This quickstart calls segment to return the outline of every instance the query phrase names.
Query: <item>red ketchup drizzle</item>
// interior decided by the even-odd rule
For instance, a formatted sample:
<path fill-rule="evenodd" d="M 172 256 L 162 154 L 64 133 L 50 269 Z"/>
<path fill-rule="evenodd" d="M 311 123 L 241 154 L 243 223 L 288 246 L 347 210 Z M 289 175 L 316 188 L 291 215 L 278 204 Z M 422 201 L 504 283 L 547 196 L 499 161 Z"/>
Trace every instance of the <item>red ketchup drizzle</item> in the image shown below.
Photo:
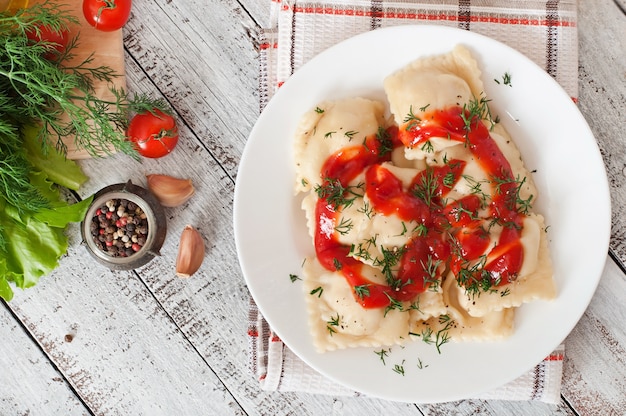
<path fill-rule="evenodd" d="M 456 276 L 461 269 L 482 256 L 490 243 L 488 232 L 482 226 L 476 215 L 483 202 L 477 195 L 469 195 L 445 205 L 445 197 L 462 175 L 466 162 L 461 160 L 453 160 L 442 166 L 430 167 L 416 174 L 407 190 L 395 175 L 380 163 L 390 160 L 389 145 L 413 147 L 421 145 L 432 137 L 448 137 L 452 140 L 464 142 L 482 168 L 498 185 L 490 200 L 489 211 L 491 217 L 505 224 L 497 245 L 489 255 L 483 270 L 488 272 L 494 286 L 508 283 L 516 278 L 523 262 L 523 248 L 520 240 L 523 217 L 516 209 L 517 187 L 510 165 L 490 135 L 485 125 L 475 116 L 467 129 L 465 119 L 471 116 L 460 107 L 452 107 L 445 110 L 432 111 L 423 121 L 409 129 L 391 128 L 387 130 L 388 139 L 385 147 L 378 136 L 370 136 L 364 144 L 341 149 L 326 160 L 322 169 L 325 184 L 336 180 L 344 187 L 365 170 L 365 191 L 375 211 L 387 215 L 397 215 L 402 221 L 417 221 L 426 232 L 414 233 L 405 246 L 395 267 L 397 278 L 387 284 L 374 283 L 362 275 L 362 262 L 349 256 L 350 247 L 340 243 L 334 228 L 339 216 L 336 208 L 323 196 L 317 202 L 315 244 L 317 256 L 324 269 L 341 272 L 351 287 L 366 286 L 369 293 L 360 296 L 354 291 L 355 300 L 365 308 L 388 307 L 392 301 L 410 301 L 439 279 L 447 264 Z"/>

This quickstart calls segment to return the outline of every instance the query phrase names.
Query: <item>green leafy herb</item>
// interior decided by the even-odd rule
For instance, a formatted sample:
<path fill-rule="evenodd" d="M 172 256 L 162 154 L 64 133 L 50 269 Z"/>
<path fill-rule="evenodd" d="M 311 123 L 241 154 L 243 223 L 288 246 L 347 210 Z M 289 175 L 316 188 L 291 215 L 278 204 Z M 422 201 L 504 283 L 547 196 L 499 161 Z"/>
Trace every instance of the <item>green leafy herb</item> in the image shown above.
<path fill-rule="evenodd" d="M 409 131 L 415 128 L 421 121 L 421 119 L 414 114 L 412 105 L 411 104 L 409 111 L 409 112 L 405 117 L 403 121 L 406 125 L 405 130 Z"/>
<path fill-rule="evenodd" d="M 298 277 L 298 276 L 294 274 L 290 274 L 289 276 L 292 283 L 297 282 L 295 281 L 300 280 L 302 279 Z"/>
<path fill-rule="evenodd" d="M 463 174 L 462 177 L 466 182 L 469 188 L 471 193 L 480 197 L 482 206 L 484 207 L 487 206 L 487 202 L 491 196 L 482 189 L 482 185 L 487 182 L 477 180 L 471 176 Z"/>
<path fill-rule="evenodd" d="M 369 284 L 364 284 L 362 285 L 354 286 L 353 289 L 356 294 L 361 300 L 365 298 L 370 296 Z"/>
<path fill-rule="evenodd" d="M 492 291 L 494 286 L 497 286 L 498 282 L 494 281 L 492 275 L 489 271 L 484 269 L 487 259 L 486 255 L 482 255 L 476 260 L 472 261 L 466 260 L 459 256 L 461 259 L 461 267 L 456 277 L 460 286 L 464 287 L 467 293 L 472 297 L 477 296 L 484 292 L 488 292 Z M 457 244 L 453 242 L 452 247 L 456 251 Z"/>
<path fill-rule="evenodd" d="M 453 172 L 449 172 L 444 175 L 442 182 L 445 187 L 450 188 L 452 188 L 454 185 L 456 178 L 455 180 L 455 176 Z"/>
<path fill-rule="evenodd" d="M 363 213 L 368 219 L 371 219 L 374 214 L 374 208 L 366 201 L 364 201 L 363 206 L 357 209 L 357 212 Z"/>
<path fill-rule="evenodd" d="M 413 232 L 417 234 L 419 236 L 424 236 L 428 234 L 428 229 L 426 225 L 422 223 L 420 223 L 414 228 Z"/>
<path fill-rule="evenodd" d="M 383 156 L 393 151 L 393 143 L 391 139 L 390 133 L 385 129 L 383 127 L 379 127 L 376 136 L 377 142 L 378 140 L 379 146 L 378 155 L 382 157 Z"/>
<path fill-rule="evenodd" d="M 434 342 L 432 338 L 433 331 L 432 330 L 430 327 L 428 327 L 422 330 L 420 335 L 424 343 L 431 344 Z"/>
<path fill-rule="evenodd" d="M 64 233 L 67 223 L 81 221 L 90 202 L 90 198 L 76 204 L 69 204 L 60 196 L 58 185 L 75 191 L 87 178 L 74 162 L 66 160 L 68 145 L 62 140 L 72 136 L 76 150 L 84 150 L 92 156 L 100 156 L 119 151 L 138 157 L 130 142 L 126 140 L 125 131 L 132 113 L 157 109 L 168 112 L 164 102 L 141 96 L 130 97 L 125 91 L 111 87 L 112 100 L 107 101 L 97 98 L 94 89 L 95 81 L 111 85 L 117 75 L 110 67 L 93 65 L 93 55 L 76 63 L 74 52 L 79 43 L 78 37 L 71 39 L 63 53 L 55 52 L 54 44 L 48 41 L 33 41 L 28 38 L 28 33 L 38 33 L 42 25 L 59 34 L 77 22 L 67 6 L 45 2 L 11 13 L 0 13 L 0 296 L 7 300 L 13 296 L 12 285 L 22 288 L 33 286 L 42 276 L 54 269 L 67 248 L 67 238 Z"/>
<path fill-rule="evenodd" d="M 334 230 L 340 234 L 345 235 L 350 232 L 350 231 L 354 226 L 354 225 L 351 218 L 341 218 L 340 223 L 335 225 Z"/>
<path fill-rule="evenodd" d="M 93 55 L 76 64 L 68 64 L 78 43 L 77 37 L 69 43 L 65 53 L 55 59 L 49 59 L 45 56 L 50 52 L 50 44 L 43 41 L 34 43 L 28 39 L 27 33 L 39 30 L 42 24 L 59 33 L 77 21 L 66 8 L 48 2 L 25 9 L 20 9 L 14 15 L 0 14 L 0 116 L 0 130 L 15 137 L 24 125 L 39 125 L 37 137 L 46 154 L 49 146 L 53 144 L 63 155 L 67 150 L 63 137 L 75 137 L 74 143 L 78 149 L 83 149 L 93 156 L 110 153 L 116 150 L 136 156 L 133 146 L 124 136 L 131 112 L 147 111 L 157 108 L 168 112 L 165 102 L 149 99 L 145 96 L 130 97 L 121 89 L 109 88 L 115 99 L 108 101 L 101 100 L 95 94 L 93 87 L 95 81 L 112 82 L 118 75 L 108 66 L 93 66 Z"/>
<path fill-rule="evenodd" d="M 401 364 L 398 364 L 394 365 L 393 371 L 403 376 L 405 375 L 404 365 L 405 361 L 404 359 Z"/>
<path fill-rule="evenodd" d="M 466 146 L 469 146 L 469 133 L 472 129 L 474 124 L 478 123 L 481 119 L 490 122 L 493 126 L 495 123 L 492 118 L 490 109 L 488 103 L 491 101 L 484 96 L 482 94 L 479 98 L 473 97 L 468 103 L 463 105 L 463 110 L 460 115 L 464 123 L 464 128 L 466 131 Z"/>
<path fill-rule="evenodd" d="M 335 270 L 340 271 L 342 268 L 343 267 L 342 264 L 339 259 L 335 258 L 333 260 L 333 264 L 335 268 Z"/>
<path fill-rule="evenodd" d="M 505 72 L 502 77 L 502 84 L 512 87 L 511 79 L 511 75 L 507 72 Z M 500 80 L 496 78 L 494 78 L 494 82 L 498 83 L 496 84 L 501 84 Z"/>
<path fill-rule="evenodd" d="M 87 179 L 78 166 L 52 148 L 45 157 L 36 140 L 36 128 L 25 128 L 24 133 L 24 159 L 29 165 L 29 185 L 33 187 L 45 203 L 45 207 L 35 210 L 19 209 L 0 194 L 0 296 L 8 302 L 13 296 L 12 284 L 22 289 L 34 286 L 40 278 L 56 268 L 60 259 L 66 252 L 69 243 L 64 229 L 71 222 L 81 221 L 93 198 L 89 197 L 78 203 L 70 204 L 63 198 L 57 185 L 64 185 L 76 190 Z M 35 163 L 41 165 L 41 168 L 34 168 Z"/>
<path fill-rule="evenodd" d="M 517 179 L 496 177 L 492 180 L 495 182 L 495 189 L 496 193 L 504 195 L 507 197 L 506 202 L 509 208 L 513 209 L 522 214 L 528 214 L 532 208 L 532 203 L 534 196 L 532 195 L 525 199 L 520 196 L 521 191 L 527 179 L 526 177 L 520 178 L 518 175 Z"/>
<path fill-rule="evenodd" d="M 351 130 L 344 133 L 344 135 L 350 140 L 357 134 L 359 133 Z"/>
<path fill-rule="evenodd" d="M 385 364 L 386 366 L 385 357 L 387 357 L 388 356 L 391 350 L 389 349 L 382 349 L 379 351 L 374 351 L 374 353 L 378 355 L 384 366 Z"/>
<path fill-rule="evenodd" d="M 507 72 L 505 72 L 502 78 L 503 80 L 503 84 L 512 87 L 511 79 L 511 75 Z"/>
<path fill-rule="evenodd" d="M 408 230 L 404 221 L 401 221 L 402 229 L 401 233 L 397 236 L 404 236 L 407 232 Z"/>
<path fill-rule="evenodd" d="M 363 190 L 364 184 L 361 183 L 355 186 L 350 186 L 344 187 L 338 179 L 327 178 L 322 185 L 317 185 L 314 189 L 320 199 L 324 199 L 333 206 L 335 210 L 351 206 L 357 198 L 363 198 Z"/>
<path fill-rule="evenodd" d="M 441 315 L 439 318 L 439 324 L 445 324 L 445 326 L 437 331 L 435 338 L 435 345 L 439 354 L 441 354 L 441 346 L 450 341 L 449 329 L 453 327 L 454 322 L 449 315 Z"/>
<path fill-rule="evenodd" d="M 440 282 L 438 270 L 439 266 L 443 263 L 440 259 L 434 260 L 431 254 L 428 254 L 426 264 L 421 262 L 422 267 L 425 273 L 424 279 L 424 283 L 428 285 L 430 291 L 437 291 L 439 287 Z"/>
<path fill-rule="evenodd" d="M 406 250 L 404 247 L 400 248 L 396 247 L 389 249 L 381 246 L 380 249 L 383 257 L 374 259 L 373 264 L 376 267 L 382 266 L 381 270 L 385 278 L 388 285 L 394 290 L 398 290 L 404 283 L 394 275 L 395 269 L 394 269 L 397 264 Z"/>
<path fill-rule="evenodd" d="M 430 140 L 426 140 L 423 145 L 422 144 L 421 150 L 426 153 L 433 153 L 434 151 L 434 147 L 431 142 Z"/>
<path fill-rule="evenodd" d="M 372 258 L 369 251 L 372 246 L 376 246 L 377 235 L 375 235 L 364 241 L 356 245 L 354 244 L 352 245 L 350 250 L 349 255 L 353 257 L 360 258 L 367 261 L 372 260 Z"/>
<path fill-rule="evenodd" d="M 323 288 L 320 286 L 310 291 L 310 295 L 314 295 L 317 294 L 318 298 L 320 298 L 323 292 Z"/>
<path fill-rule="evenodd" d="M 420 177 L 419 181 L 415 185 L 412 190 L 413 195 L 421 199 L 430 207 L 433 203 L 438 194 L 438 184 L 432 167 L 428 166 L 423 172 Z"/>
<path fill-rule="evenodd" d="M 389 311 L 393 310 L 404 311 L 404 308 L 402 302 L 401 302 L 396 299 L 392 297 L 387 293 L 385 291 L 385 295 L 389 298 L 390 304 L 385 308 L 384 315 L 382 316 L 386 316 Z"/>
<path fill-rule="evenodd" d="M 336 317 L 331 317 L 331 318 L 327 323 L 327 331 L 328 329 L 330 335 L 332 336 L 336 331 L 335 327 L 338 327 L 340 323 L 340 317 L 338 313 L 337 313 Z"/>

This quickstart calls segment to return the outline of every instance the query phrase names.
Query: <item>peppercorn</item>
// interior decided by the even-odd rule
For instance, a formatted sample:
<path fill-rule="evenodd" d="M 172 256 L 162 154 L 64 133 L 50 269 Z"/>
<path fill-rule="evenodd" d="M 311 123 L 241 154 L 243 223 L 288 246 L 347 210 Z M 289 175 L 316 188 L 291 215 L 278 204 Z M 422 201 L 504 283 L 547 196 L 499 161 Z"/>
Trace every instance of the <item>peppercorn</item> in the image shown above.
<path fill-rule="evenodd" d="M 113 257 L 126 257 L 131 256 L 140 251 L 147 241 L 148 227 L 147 216 L 143 211 L 136 203 L 122 198 L 110 200 L 97 209 L 90 225 L 90 232 L 97 247 L 106 254 Z"/>

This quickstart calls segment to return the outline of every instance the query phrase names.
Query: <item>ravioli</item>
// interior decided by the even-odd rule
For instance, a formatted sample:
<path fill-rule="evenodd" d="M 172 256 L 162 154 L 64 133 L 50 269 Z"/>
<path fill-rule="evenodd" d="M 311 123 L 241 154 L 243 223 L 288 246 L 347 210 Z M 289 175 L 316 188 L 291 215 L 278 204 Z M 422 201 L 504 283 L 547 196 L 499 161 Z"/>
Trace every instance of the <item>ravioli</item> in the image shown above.
<path fill-rule="evenodd" d="M 363 346 L 388 346 L 420 340 L 437 344 L 449 341 L 494 341 L 512 334 L 515 309 L 527 302 L 554 299 L 556 292 L 543 217 L 532 210 L 538 192 L 514 142 L 503 127 L 492 117 L 488 99 L 484 96 L 480 70 L 468 50 L 458 45 L 449 53 L 416 60 L 383 80 L 388 103 L 358 97 L 321 103 L 303 116 L 295 135 L 296 193 L 305 193 L 302 203 L 315 255 L 306 259 L 302 270 L 310 328 L 316 348 L 321 352 Z"/>

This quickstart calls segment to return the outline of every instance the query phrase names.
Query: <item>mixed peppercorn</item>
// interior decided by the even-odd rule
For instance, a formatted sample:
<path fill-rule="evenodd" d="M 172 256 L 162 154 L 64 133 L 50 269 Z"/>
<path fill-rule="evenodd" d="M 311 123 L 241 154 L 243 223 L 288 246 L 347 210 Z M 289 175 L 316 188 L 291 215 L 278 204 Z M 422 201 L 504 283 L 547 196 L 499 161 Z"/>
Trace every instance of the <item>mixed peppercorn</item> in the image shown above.
<path fill-rule="evenodd" d="M 128 257 L 139 251 L 146 243 L 148 232 L 148 224 L 147 217 L 144 211 L 135 203 L 126 199 L 111 199 L 96 210 L 91 222 L 90 229 L 91 234 L 96 245 L 101 251 L 113 257 Z"/>

